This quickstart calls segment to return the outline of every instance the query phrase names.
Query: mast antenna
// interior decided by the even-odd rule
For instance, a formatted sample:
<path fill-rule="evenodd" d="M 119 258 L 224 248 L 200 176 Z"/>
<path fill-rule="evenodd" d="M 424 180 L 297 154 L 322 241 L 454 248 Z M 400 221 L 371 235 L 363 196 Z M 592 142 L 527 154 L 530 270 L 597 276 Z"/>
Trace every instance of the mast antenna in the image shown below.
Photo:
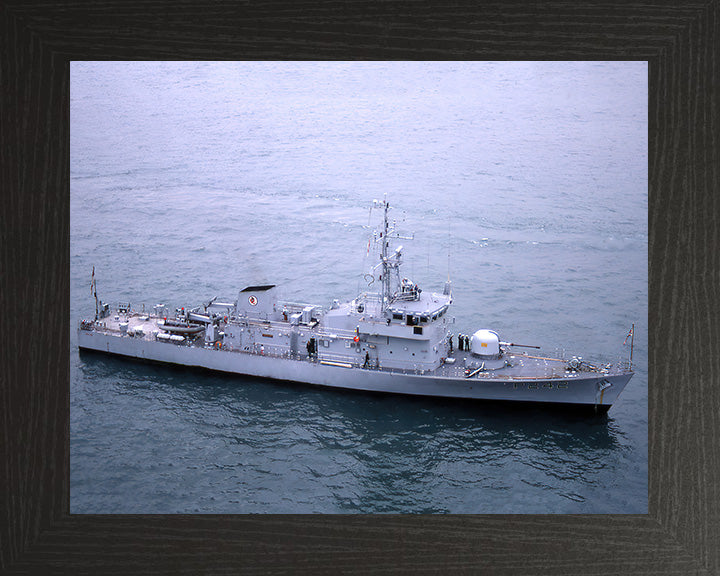
<path fill-rule="evenodd" d="M 95 268 L 93 264 L 91 279 L 91 294 L 94 294 L 96 309 L 95 320 L 99 320 L 99 308 L 96 288 L 95 273 Z"/>
<path fill-rule="evenodd" d="M 387 201 L 387 195 L 386 193 L 383 202 L 384 207 L 383 228 L 381 235 L 382 244 L 381 255 L 383 270 L 382 284 L 383 288 L 382 301 L 382 309 L 383 313 L 386 311 L 389 305 L 390 295 L 390 266 L 388 259 L 387 250 L 389 246 L 388 233 L 388 213 L 389 205 Z"/>

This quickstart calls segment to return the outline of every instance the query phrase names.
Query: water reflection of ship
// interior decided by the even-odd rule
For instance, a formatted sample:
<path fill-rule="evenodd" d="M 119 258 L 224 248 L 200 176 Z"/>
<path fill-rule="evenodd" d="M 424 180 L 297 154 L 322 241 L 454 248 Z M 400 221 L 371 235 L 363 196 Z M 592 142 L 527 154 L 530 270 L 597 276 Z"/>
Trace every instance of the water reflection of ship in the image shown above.
<path fill-rule="evenodd" d="M 326 434 L 354 438 L 353 444 L 388 443 L 389 439 L 402 439 L 404 451 L 415 446 L 421 451 L 424 443 L 441 435 L 449 447 L 456 447 L 466 453 L 485 450 L 490 444 L 494 449 L 513 450 L 535 445 L 542 446 L 543 452 L 556 450 L 567 454 L 579 454 L 591 451 L 612 451 L 621 447 L 623 433 L 615 426 L 613 418 L 607 415 L 592 419 L 564 410 L 552 411 L 531 404 L 518 406 L 445 398 L 403 397 L 401 401 L 390 395 L 342 390 L 320 393 L 318 389 L 302 387 L 290 388 L 284 383 L 268 384 L 268 380 L 215 373 L 198 378 L 200 370 L 179 366 L 129 364 L 113 357 L 82 354 L 88 360 L 83 369 L 92 368 L 92 376 L 100 378 L 118 376 L 129 382 L 162 382 L 165 387 L 186 395 L 188 410 L 199 410 L 205 402 L 210 406 L 223 405 L 232 411 L 233 406 L 243 405 L 235 414 L 239 419 L 250 413 L 274 427 L 295 426 L 300 422 L 322 441 Z M 184 403 L 178 398 L 178 408 Z"/>

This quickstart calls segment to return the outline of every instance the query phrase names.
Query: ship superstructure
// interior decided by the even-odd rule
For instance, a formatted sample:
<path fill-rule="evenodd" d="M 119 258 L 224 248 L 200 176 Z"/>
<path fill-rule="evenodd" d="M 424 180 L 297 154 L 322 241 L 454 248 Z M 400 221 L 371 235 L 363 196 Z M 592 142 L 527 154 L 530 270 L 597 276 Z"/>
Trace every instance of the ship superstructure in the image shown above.
<path fill-rule="evenodd" d="M 369 289 L 348 302 L 334 301 L 329 307 L 280 301 L 275 284 L 251 285 L 241 290 L 233 302 L 219 302 L 215 299 L 193 308 L 177 308 L 171 315 L 163 304 L 156 305 L 151 312 L 137 311 L 128 303 L 118 305 L 114 312 L 96 298 L 96 318 L 79 322 L 78 332 L 79 348 L 158 362 L 194 366 L 238 374 L 341 388 L 405 394 L 591 407 L 595 411 L 607 411 L 632 376 L 630 363 L 595 365 L 573 356 L 569 361 L 516 350 L 520 346 L 500 341 L 498 333 L 483 328 L 470 336 L 453 334 L 454 319 L 449 313 L 453 293 L 449 279 L 441 292 L 426 291 L 402 274 L 403 247 L 392 248 L 395 240 L 402 239 L 388 219 L 389 203 L 385 201 L 376 203 L 382 208 L 382 223 L 369 242 L 379 261 L 365 276 Z"/>

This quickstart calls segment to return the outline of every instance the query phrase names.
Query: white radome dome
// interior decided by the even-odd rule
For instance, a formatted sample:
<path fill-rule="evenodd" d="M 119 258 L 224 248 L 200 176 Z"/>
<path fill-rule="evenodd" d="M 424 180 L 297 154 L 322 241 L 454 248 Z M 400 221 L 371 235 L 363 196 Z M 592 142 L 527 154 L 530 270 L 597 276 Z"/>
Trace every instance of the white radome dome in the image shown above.
<path fill-rule="evenodd" d="M 471 338 L 471 350 L 473 354 L 480 356 L 496 356 L 500 354 L 500 342 L 498 334 L 494 331 L 481 329 L 475 332 Z"/>

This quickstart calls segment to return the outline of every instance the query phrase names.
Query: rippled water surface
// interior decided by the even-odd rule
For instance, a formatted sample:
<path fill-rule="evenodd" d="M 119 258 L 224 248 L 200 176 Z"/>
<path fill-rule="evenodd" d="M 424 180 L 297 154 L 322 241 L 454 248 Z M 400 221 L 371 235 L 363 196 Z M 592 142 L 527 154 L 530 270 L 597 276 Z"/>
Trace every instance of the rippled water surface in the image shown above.
<path fill-rule="evenodd" d="M 279 512 L 634 513 L 647 513 L 647 68 L 645 63 L 78 63 L 71 68 L 71 507 L 72 513 Z M 479 328 L 495 328 L 505 340 L 542 345 L 543 352 L 617 359 L 630 353 L 622 344 L 633 321 L 636 375 L 605 418 L 502 408 L 476 403 L 344 392 L 148 365 L 77 352 L 76 322 L 95 313 L 89 278 L 94 265 L 100 299 L 192 307 L 217 295 L 232 301 L 246 284 L 277 283 L 284 299 L 328 305 L 334 298 L 349 299 L 362 289 L 371 201 L 387 193 L 400 228 L 415 238 L 405 242 L 405 273 L 426 289 L 440 291 L 449 273 L 453 281 L 455 331 L 469 333 Z"/>

